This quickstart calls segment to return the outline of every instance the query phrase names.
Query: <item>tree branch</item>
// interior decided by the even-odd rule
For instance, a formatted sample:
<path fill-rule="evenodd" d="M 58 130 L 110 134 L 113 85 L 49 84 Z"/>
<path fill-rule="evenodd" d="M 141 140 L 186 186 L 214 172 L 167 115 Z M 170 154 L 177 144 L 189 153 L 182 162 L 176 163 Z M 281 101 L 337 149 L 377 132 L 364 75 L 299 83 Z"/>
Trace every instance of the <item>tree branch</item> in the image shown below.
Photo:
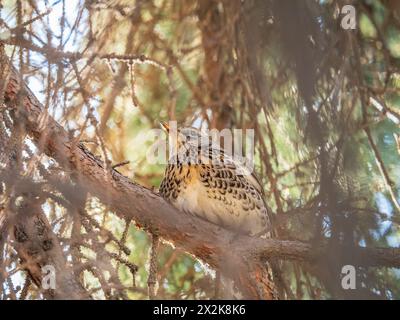
<path fill-rule="evenodd" d="M 304 261 L 313 263 L 328 253 L 325 246 L 315 247 L 303 242 L 271 239 L 264 239 L 237 235 L 199 218 L 185 214 L 177 210 L 158 195 L 146 188 L 131 181 L 114 169 L 107 166 L 87 150 L 82 144 L 75 142 L 61 126 L 45 112 L 43 107 L 24 83 L 20 84 L 18 72 L 12 67 L 6 87 L 4 101 L 9 108 L 19 113 L 24 118 L 27 131 L 47 155 L 56 159 L 65 170 L 75 177 L 77 183 L 110 207 L 118 216 L 134 220 L 136 224 L 200 259 L 212 267 L 220 270 L 235 280 L 247 298 L 254 299 L 269 299 L 273 297 L 267 289 L 259 291 L 259 276 L 262 271 L 262 259 L 280 258 Z M 375 266 L 400 267 L 400 248 L 361 248 L 357 247 L 355 257 L 360 258 L 365 265 Z M 18 109 L 17 98 L 20 91 L 23 95 L 23 105 Z"/>

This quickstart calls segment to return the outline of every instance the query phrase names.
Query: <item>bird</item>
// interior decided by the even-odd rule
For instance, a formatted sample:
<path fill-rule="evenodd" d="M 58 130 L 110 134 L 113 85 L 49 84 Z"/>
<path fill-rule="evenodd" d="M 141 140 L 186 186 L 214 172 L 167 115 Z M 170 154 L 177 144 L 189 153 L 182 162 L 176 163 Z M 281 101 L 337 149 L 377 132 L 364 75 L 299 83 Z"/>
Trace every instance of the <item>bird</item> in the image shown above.
<path fill-rule="evenodd" d="M 250 171 L 245 165 L 237 161 L 221 147 L 209 139 L 209 135 L 193 127 L 177 128 L 175 137 L 169 134 L 169 138 L 173 140 L 171 145 L 175 146 L 171 152 L 159 190 L 161 196 L 178 209 L 206 220 L 212 223 L 240 234 L 246 234 L 251 236 L 264 235 L 269 236 L 271 230 L 269 214 L 269 210 L 265 202 L 263 189 L 255 173 Z M 162 127 L 168 134 L 170 126 L 163 121 Z"/>
<path fill-rule="evenodd" d="M 159 190 L 161 196 L 181 211 L 199 217 L 219 226 L 230 230 L 237 234 L 245 234 L 250 236 L 271 237 L 270 211 L 264 199 L 264 194 L 262 186 L 254 172 L 248 169 L 245 165 L 238 161 L 212 140 L 207 133 L 193 127 L 177 128 L 174 133 L 170 133 L 170 126 L 163 121 L 162 127 L 168 134 L 170 145 L 170 155 Z M 220 274 L 221 299 L 242 299 L 241 292 L 235 286 L 234 282 Z M 278 294 L 274 281 L 274 273 L 270 264 L 265 262 L 264 284 L 266 282 L 273 299 L 278 299 Z"/>

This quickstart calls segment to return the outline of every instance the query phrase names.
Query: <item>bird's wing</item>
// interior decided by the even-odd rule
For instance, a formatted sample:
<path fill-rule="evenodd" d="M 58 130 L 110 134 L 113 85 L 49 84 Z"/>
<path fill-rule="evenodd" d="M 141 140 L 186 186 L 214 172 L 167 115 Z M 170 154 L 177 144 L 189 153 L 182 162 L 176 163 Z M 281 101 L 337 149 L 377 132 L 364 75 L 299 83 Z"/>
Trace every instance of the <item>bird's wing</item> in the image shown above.
<path fill-rule="evenodd" d="M 264 191 L 261 183 L 258 177 L 254 171 L 238 161 L 236 161 L 222 149 L 214 146 L 211 150 L 213 160 L 219 159 L 223 165 L 225 167 L 235 172 L 235 174 L 242 177 L 249 183 L 262 195 L 264 195 Z"/>

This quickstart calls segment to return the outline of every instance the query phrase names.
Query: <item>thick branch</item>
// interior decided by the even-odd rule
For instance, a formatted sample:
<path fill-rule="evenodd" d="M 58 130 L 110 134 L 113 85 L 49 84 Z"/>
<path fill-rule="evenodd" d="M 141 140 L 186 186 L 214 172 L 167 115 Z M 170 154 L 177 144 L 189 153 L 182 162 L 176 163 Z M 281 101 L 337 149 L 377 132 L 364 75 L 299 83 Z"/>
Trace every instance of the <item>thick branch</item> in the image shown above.
<path fill-rule="evenodd" d="M 107 169 L 103 162 L 94 156 L 81 144 L 74 142 L 60 125 L 45 113 L 44 109 L 26 85 L 22 83 L 22 90 L 24 95 L 22 108 L 17 110 L 25 119 L 27 129 L 38 145 L 43 147 L 44 152 L 58 161 L 66 171 L 76 176 L 77 182 L 110 207 L 118 216 L 135 220 L 137 225 L 148 230 L 207 263 L 212 267 L 222 270 L 231 270 L 230 275 L 245 288 L 246 298 L 272 298 L 268 292 L 260 293 L 256 288 L 257 275 L 246 275 L 246 271 L 254 270 L 253 262 L 259 263 L 261 258 L 276 258 L 300 260 L 310 262 L 318 260 L 323 254 L 328 254 L 323 246 L 316 248 L 308 244 L 296 241 L 268 240 L 237 235 L 201 219 L 181 213 L 155 193 L 131 181 L 113 169 Z M 355 248 L 357 257 L 362 257 L 366 265 L 400 267 L 400 249 L 382 248 Z M 9 108 L 16 108 L 17 95 L 20 89 L 18 73 L 13 68 L 5 92 L 5 102 Z M 228 260 L 229 266 L 225 265 Z"/>

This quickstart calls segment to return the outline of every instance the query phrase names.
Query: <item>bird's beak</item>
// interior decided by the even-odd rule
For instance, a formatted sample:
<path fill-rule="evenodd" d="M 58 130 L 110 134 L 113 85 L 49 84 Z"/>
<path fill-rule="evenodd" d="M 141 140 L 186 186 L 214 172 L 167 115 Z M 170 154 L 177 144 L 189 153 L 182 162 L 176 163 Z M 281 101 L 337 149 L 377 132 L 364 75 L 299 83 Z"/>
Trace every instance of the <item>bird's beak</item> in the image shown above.
<path fill-rule="evenodd" d="M 165 130 L 168 134 L 169 130 L 169 126 L 168 123 L 164 122 L 160 122 L 160 124 L 163 130 Z"/>

